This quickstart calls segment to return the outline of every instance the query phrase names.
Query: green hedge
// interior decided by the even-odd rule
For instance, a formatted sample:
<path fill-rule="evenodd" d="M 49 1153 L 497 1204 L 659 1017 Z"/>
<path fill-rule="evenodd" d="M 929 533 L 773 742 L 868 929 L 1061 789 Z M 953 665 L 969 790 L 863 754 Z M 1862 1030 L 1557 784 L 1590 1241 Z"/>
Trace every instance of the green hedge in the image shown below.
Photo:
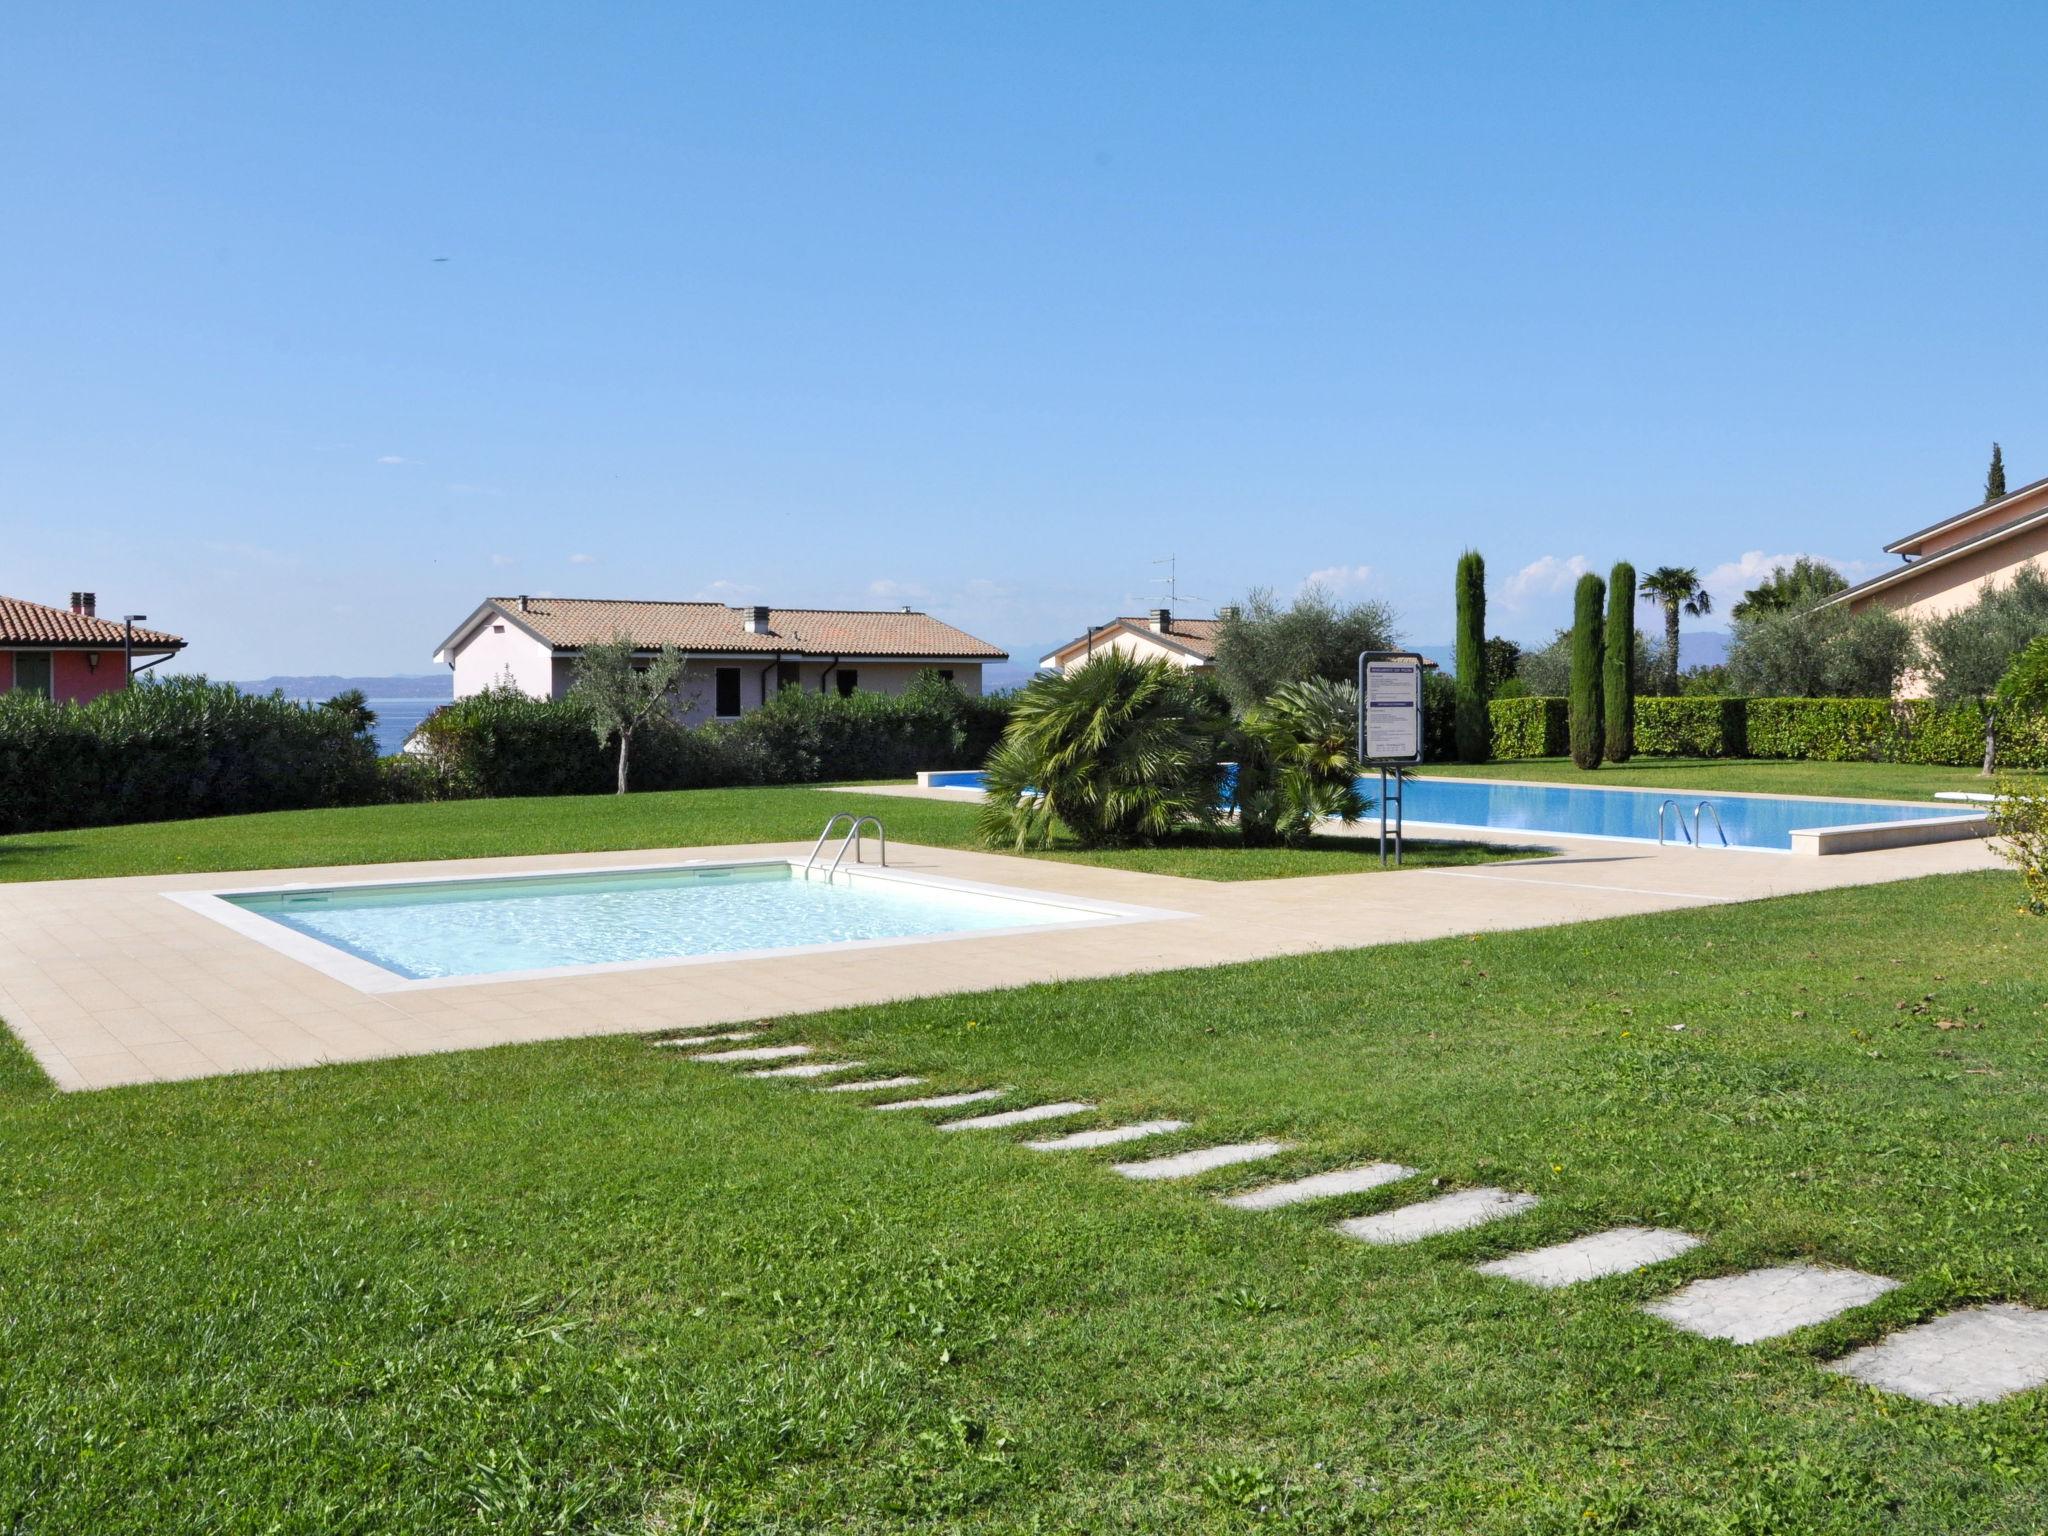
<path fill-rule="evenodd" d="M 1746 700 L 1735 697 L 1638 697 L 1637 702 L 1636 744 L 1638 753 L 1660 756 L 1710 757 L 1739 757 L 1749 755 L 1746 749 Z"/>
<path fill-rule="evenodd" d="M 906 778 L 920 770 L 979 766 L 1008 721 L 1008 703 L 1000 697 L 971 698 L 934 675 L 918 679 L 900 697 L 861 692 L 846 698 L 790 689 L 740 719 L 685 728 L 659 718 L 636 730 L 630 759 L 632 788 L 655 790 L 804 783 L 835 779 Z M 393 769 L 419 798 L 456 798 L 601 793 L 614 787 L 615 746 L 600 744 L 582 712 L 564 700 L 535 700 L 513 690 L 492 690 L 449 704 L 428 717 L 417 734 L 424 752 Z"/>
<path fill-rule="evenodd" d="M 1496 759 L 1560 756 L 1569 750 L 1568 704 L 1564 698 L 1527 696 L 1495 699 L 1490 704 L 1492 747 Z"/>
<path fill-rule="evenodd" d="M 387 792 L 373 743 L 339 713 L 285 699 L 281 694 L 253 695 L 198 677 L 138 681 L 137 685 L 82 704 L 58 703 L 22 691 L 0 695 L 0 833 L 363 803 L 383 798 Z"/>
<path fill-rule="evenodd" d="M 1783 699 L 1685 696 L 1637 698 L 1636 752 L 1645 756 L 1738 757 L 1973 766 L 1983 756 L 1983 718 L 1975 703 L 1940 709 L 1927 700 L 1849 699 Z M 1492 701 L 1493 748 L 1498 759 L 1562 756 L 1569 750 L 1565 699 L 1528 697 Z M 1999 764 L 2013 768 L 2048 768 L 2048 714 L 2006 720 L 1999 730 Z"/>

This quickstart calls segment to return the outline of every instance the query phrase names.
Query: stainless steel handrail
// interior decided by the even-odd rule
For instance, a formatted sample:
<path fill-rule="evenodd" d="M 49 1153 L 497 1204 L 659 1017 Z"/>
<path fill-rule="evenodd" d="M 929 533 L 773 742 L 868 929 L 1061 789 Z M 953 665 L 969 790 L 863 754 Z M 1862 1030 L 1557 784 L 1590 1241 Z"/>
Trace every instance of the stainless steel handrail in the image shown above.
<path fill-rule="evenodd" d="M 1686 835 L 1689 841 L 1695 841 L 1687 831 L 1681 802 L 1675 797 L 1666 797 L 1658 806 L 1658 843 L 1661 847 L 1666 842 L 1665 817 L 1667 809 L 1677 809 L 1679 813 L 1677 820 L 1677 826 L 1682 835 Z"/>
<path fill-rule="evenodd" d="M 1695 846 L 1703 846 L 1701 839 L 1701 814 L 1703 810 L 1712 812 L 1715 817 L 1717 830 L 1723 847 L 1730 846 L 1718 809 L 1710 801 L 1702 799 L 1695 807 L 1693 822 L 1693 841 Z"/>
<path fill-rule="evenodd" d="M 842 842 L 833 862 L 827 872 L 828 885 L 849 848 L 854 849 L 857 865 L 863 862 L 861 851 L 863 828 L 871 824 L 876 831 L 879 845 L 879 862 L 885 868 L 887 864 L 887 850 L 886 831 L 878 816 L 864 815 L 855 819 L 854 825 Z"/>
<path fill-rule="evenodd" d="M 824 827 L 803 867 L 803 873 L 807 876 L 821 852 L 825 842 L 841 819 L 853 821 L 857 829 L 859 818 L 853 813 L 841 811 L 833 814 Z"/>

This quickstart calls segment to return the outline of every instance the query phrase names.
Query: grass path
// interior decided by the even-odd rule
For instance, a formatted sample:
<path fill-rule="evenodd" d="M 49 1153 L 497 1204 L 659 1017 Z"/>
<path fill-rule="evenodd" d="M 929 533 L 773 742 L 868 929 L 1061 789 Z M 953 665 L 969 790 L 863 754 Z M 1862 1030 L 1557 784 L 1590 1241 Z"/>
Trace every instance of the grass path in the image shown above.
<path fill-rule="evenodd" d="M 1145 1151 L 1274 1136 L 1297 1144 L 1285 1157 L 1178 1186 L 1133 1186 L 1106 1170 L 1124 1151 L 1030 1154 L 1003 1131 L 936 1137 L 917 1114 L 869 1115 L 848 1096 L 744 1078 L 626 1036 L 75 1096 L 52 1095 L 18 1049 L 0 1049 L 0 1445 L 0 1529 L 183 1532 L 699 1531 L 2034 1532 L 2048 1522 L 2048 1402 L 2040 1392 L 1965 1412 L 1884 1397 L 1813 1368 L 1874 1331 L 1977 1298 L 2048 1304 L 2048 925 L 2016 915 L 2010 879 L 1984 874 L 1571 927 L 893 1005 L 785 1021 L 770 1030 L 954 1088 L 1011 1084 L 1015 1102 L 1090 1100 L 1101 1124 L 1170 1117 L 1196 1122 Z M 1850 1264 L 1906 1282 L 1864 1315 L 1746 1350 L 1679 1334 L 1635 1309 L 1687 1278 L 1798 1257 Z M 1213 1193 L 1385 1157 L 1444 1181 L 1536 1191 L 1544 1204 L 1523 1218 L 1405 1249 L 1366 1249 L 1327 1227 L 1411 1197 L 1388 1189 L 1268 1214 L 1225 1210 Z M 1673 1264 L 1552 1294 L 1473 1274 L 1469 1263 L 1632 1220 L 1709 1237 Z"/>

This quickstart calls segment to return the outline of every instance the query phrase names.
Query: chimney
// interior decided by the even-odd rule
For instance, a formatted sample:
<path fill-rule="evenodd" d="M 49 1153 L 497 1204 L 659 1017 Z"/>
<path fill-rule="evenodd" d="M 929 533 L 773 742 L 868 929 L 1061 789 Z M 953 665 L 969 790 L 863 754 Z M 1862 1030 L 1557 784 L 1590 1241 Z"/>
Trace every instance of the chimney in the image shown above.
<path fill-rule="evenodd" d="M 1171 610 L 1167 608 L 1155 608 L 1150 611 L 1150 626 L 1155 632 L 1166 633 L 1171 632 L 1172 622 Z"/>
<path fill-rule="evenodd" d="M 754 634 L 772 634 L 770 620 L 771 609 L 765 605 L 753 605 L 748 611 L 746 626 L 747 632 Z"/>
<path fill-rule="evenodd" d="M 75 591 L 70 594 L 70 606 L 73 613 L 88 617 L 96 616 L 96 593 Z"/>
<path fill-rule="evenodd" d="M 523 614 L 529 612 L 529 595 L 525 594 L 521 594 L 518 598 L 518 609 Z"/>

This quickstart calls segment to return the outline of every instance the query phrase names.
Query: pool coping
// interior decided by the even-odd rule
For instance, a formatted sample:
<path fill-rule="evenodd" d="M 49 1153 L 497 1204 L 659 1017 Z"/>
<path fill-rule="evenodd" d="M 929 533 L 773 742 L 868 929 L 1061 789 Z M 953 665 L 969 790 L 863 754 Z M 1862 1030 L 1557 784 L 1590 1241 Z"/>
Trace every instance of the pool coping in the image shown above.
<path fill-rule="evenodd" d="M 801 874 L 805 863 L 791 856 L 745 859 L 694 859 L 630 865 L 601 865 L 456 876 L 435 875 L 332 881 L 291 881 L 262 885 L 159 892 L 165 899 L 365 994 L 382 994 L 605 975 L 828 953 L 834 954 L 950 942 L 1066 932 L 1130 924 L 1194 919 L 1193 913 L 865 865 L 843 868 L 826 879 L 912 885 L 1086 914 L 1070 921 L 793 945 L 424 978 L 410 977 L 239 905 L 230 898 L 293 892 L 523 882 L 565 878 L 782 866 Z"/>

